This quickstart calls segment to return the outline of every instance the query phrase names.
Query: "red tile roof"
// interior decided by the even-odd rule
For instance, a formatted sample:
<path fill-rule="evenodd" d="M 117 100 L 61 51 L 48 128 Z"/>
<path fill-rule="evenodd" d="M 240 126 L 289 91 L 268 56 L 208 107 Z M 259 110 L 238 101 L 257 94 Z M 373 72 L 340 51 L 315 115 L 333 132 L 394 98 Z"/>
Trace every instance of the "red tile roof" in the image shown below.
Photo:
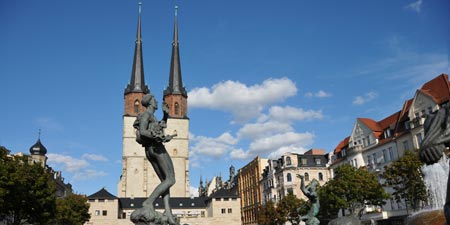
<path fill-rule="evenodd" d="M 433 99 L 437 104 L 441 104 L 450 100 L 450 87 L 447 74 L 442 74 L 424 84 L 418 91 L 419 91 L 433 98 Z"/>
<path fill-rule="evenodd" d="M 348 137 L 347 137 L 339 143 L 337 147 L 335 148 L 334 153 L 335 154 L 339 153 L 344 147 L 348 145 L 350 137 L 349 135 Z"/>

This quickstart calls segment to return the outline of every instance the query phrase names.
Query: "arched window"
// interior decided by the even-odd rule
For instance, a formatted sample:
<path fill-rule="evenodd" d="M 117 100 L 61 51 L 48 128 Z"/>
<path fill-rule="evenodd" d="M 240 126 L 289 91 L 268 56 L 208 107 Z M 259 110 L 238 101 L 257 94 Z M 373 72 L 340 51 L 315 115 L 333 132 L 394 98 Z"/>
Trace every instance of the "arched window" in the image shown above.
<path fill-rule="evenodd" d="M 287 158 L 286 156 L 286 165 L 288 166 L 292 164 L 291 159 L 292 158 L 288 156 Z"/>
<path fill-rule="evenodd" d="M 287 173 L 287 177 L 285 178 L 287 178 L 287 182 L 291 182 L 292 180 L 292 178 L 291 173 Z"/>
<path fill-rule="evenodd" d="M 320 171 L 318 175 L 319 176 L 319 180 L 322 181 L 323 181 L 323 175 Z"/>
<path fill-rule="evenodd" d="M 179 105 L 176 101 L 174 109 L 175 115 L 179 115 Z"/>
<path fill-rule="evenodd" d="M 309 174 L 307 173 L 305 173 L 304 176 L 305 181 L 309 181 Z"/>
<path fill-rule="evenodd" d="M 139 113 L 139 100 L 135 100 L 134 105 L 134 111 L 135 113 Z"/>

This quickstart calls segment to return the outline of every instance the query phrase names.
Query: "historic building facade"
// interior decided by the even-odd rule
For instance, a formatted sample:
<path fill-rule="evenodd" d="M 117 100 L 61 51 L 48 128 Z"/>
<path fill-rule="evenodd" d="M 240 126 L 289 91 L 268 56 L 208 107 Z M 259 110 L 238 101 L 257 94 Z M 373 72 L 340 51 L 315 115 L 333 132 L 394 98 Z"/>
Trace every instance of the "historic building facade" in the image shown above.
<path fill-rule="evenodd" d="M 242 224 L 246 225 L 251 224 L 257 224 L 258 220 L 258 213 L 259 207 L 262 203 L 262 190 L 260 184 L 260 180 L 264 169 L 267 165 L 268 159 L 262 158 L 258 156 L 242 168 L 238 170 L 238 193 L 240 197 L 241 203 Z"/>
<path fill-rule="evenodd" d="M 307 200 L 300 188 L 300 180 L 296 175 L 303 175 L 305 178 L 305 182 L 307 186 L 313 179 L 319 180 L 320 185 L 324 185 L 331 177 L 328 163 L 329 161 L 329 154 L 325 154 L 325 150 L 321 149 L 311 149 L 303 154 L 291 153 L 286 153 L 276 160 L 268 160 L 268 165 L 264 168 L 261 180 L 260 181 L 260 185 L 262 189 L 262 203 L 264 204 L 269 201 L 276 203 L 277 202 L 290 193 L 302 199 Z"/>
<path fill-rule="evenodd" d="M 349 164 L 357 168 L 361 167 L 365 167 L 370 171 L 381 175 L 386 165 L 403 156 L 406 151 L 418 149 L 424 137 L 424 132 L 423 125 L 427 115 L 449 105 L 450 93 L 450 85 L 447 74 L 442 74 L 425 83 L 420 89 L 416 90 L 414 97 L 406 101 L 400 110 L 378 121 L 368 118 L 357 118 L 350 136 L 346 137 L 338 144 L 333 153 L 331 169 L 335 169 L 343 164 Z M 366 211 L 370 212 L 371 219 L 379 220 L 407 214 L 407 204 L 403 201 L 398 203 L 394 200 L 390 199 L 380 208 L 368 207 Z M 392 189 L 386 186 L 386 191 L 392 193 Z M 380 182 L 384 182 L 382 178 L 380 176 Z"/>

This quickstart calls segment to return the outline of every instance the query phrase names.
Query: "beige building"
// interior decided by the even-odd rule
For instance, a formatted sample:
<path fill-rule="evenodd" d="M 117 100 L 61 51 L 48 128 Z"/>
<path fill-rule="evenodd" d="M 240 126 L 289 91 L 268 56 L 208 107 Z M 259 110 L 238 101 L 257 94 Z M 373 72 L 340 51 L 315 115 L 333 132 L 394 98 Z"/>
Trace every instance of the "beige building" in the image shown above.
<path fill-rule="evenodd" d="M 238 171 L 238 193 L 241 199 L 241 204 L 242 224 L 246 225 L 249 224 L 257 224 L 258 218 L 258 213 L 259 207 L 262 203 L 262 194 L 260 184 L 260 180 L 264 169 L 267 165 L 267 159 L 261 158 L 258 156 Z"/>
<path fill-rule="evenodd" d="M 331 177 L 328 165 L 329 160 L 327 155 L 323 149 L 311 149 L 303 154 L 291 153 L 285 153 L 277 160 L 268 160 L 268 165 L 265 167 L 260 181 L 263 195 L 262 200 L 263 204 L 269 201 L 277 202 L 290 193 L 302 199 L 307 200 L 300 188 L 300 180 L 296 175 L 303 175 L 305 178 L 305 185 L 307 185 L 314 179 L 319 181 L 320 185 L 324 185 Z"/>

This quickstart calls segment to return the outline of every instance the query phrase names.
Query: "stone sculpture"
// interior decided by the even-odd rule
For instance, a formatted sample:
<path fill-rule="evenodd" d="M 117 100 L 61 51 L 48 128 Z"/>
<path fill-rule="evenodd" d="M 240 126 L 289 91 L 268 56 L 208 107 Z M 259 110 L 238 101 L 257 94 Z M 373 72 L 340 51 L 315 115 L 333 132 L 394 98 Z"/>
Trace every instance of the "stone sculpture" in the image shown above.
<path fill-rule="evenodd" d="M 421 146 L 419 151 L 419 155 L 420 159 L 428 165 L 436 163 L 442 157 L 444 152 L 450 144 L 450 110 L 447 106 L 440 109 L 436 112 L 429 114 L 426 119 L 424 125 L 424 138 Z M 450 182 L 450 173 L 447 183 L 447 188 L 446 199 L 444 207 L 444 212 L 446 219 L 448 225 L 450 225 Z"/>
<path fill-rule="evenodd" d="M 173 214 L 169 203 L 170 195 L 170 187 L 175 184 L 175 177 L 173 163 L 163 144 L 164 142 L 168 142 L 176 135 L 164 135 L 164 129 L 166 126 L 169 111 L 167 105 L 163 103 L 162 107 L 163 113 L 163 119 L 159 122 L 154 115 L 154 112 L 158 109 L 157 102 L 152 94 L 146 94 L 142 99 L 141 103 L 146 109 L 143 113 L 139 114 L 133 125 L 136 129 L 136 141 L 145 147 L 145 153 L 148 160 L 150 162 L 161 182 L 144 202 L 143 207 L 134 211 L 131 215 L 131 221 L 137 225 L 178 225 L 176 218 Z M 156 212 L 154 208 L 154 202 L 160 195 L 163 199 L 165 209 L 164 213 Z"/>
<path fill-rule="evenodd" d="M 299 220 L 304 221 L 306 225 L 318 225 L 321 223 L 320 222 L 317 217 L 316 217 L 319 212 L 320 205 L 319 202 L 319 197 L 317 192 L 316 191 L 317 187 L 319 186 L 319 182 L 315 179 L 312 180 L 310 184 L 305 187 L 305 185 L 304 176 L 300 175 L 296 175 L 300 178 L 301 182 L 301 189 L 303 193 L 309 200 L 311 204 L 311 207 L 309 211 L 306 215 L 300 216 Z"/>

